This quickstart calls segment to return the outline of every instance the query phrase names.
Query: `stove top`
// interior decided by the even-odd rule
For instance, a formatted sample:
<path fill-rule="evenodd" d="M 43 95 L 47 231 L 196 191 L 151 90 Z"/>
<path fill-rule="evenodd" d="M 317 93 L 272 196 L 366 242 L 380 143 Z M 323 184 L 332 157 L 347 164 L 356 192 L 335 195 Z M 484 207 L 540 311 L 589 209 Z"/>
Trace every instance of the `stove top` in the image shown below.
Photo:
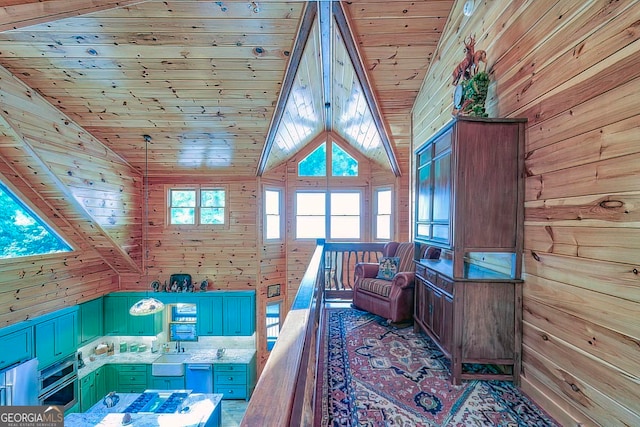
<path fill-rule="evenodd" d="M 164 414 L 175 413 L 179 410 L 182 403 L 189 395 L 191 390 L 176 391 L 146 390 L 133 402 L 123 411 L 126 413 L 151 413 Z"/>

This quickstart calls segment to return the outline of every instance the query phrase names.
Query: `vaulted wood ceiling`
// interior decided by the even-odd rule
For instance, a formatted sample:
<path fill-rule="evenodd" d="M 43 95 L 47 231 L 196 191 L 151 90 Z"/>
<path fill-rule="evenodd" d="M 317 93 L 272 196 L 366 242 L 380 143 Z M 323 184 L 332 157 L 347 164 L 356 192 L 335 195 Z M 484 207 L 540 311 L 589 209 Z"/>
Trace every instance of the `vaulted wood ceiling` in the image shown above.
<path fill-rule="evenodd" d="M 393 1 L 385 0 L 362 0 L 331 5 L 339 13 L 328 38 L 315 18 L 312 25 L 305 21 L 306 1 L 245 1 L 153 0 L 139 1 L 81 0 L 11 0 L 0 2 L 0 64 L 80 126 L 140 171 L 148 164 L 149 175 L 203 173 L 254 175 L 280 164 L 320 132 L 326 131 L 325 104 L 331 109 L 331 130 L 377 163 L 395 169 L 387 155 L 392 154 L 397 131 L 408 129 L 406 122 L 450 12 L 453 0 Z M 332 39 L 331 75 L 327 81 L 332 89 L 329 102 L 323 89 L 322 42 Z M 147 155 L 143 135 L 152 136 Z M 361 63 L 349 64 L 352 55 L 360 55 Z M 382 131 L 381 141 L 375 142 L 374 132 Z M 362 106 L 368 102 L 369 115 Z M 344 120 L 350 115 L 359 120 Z"/>

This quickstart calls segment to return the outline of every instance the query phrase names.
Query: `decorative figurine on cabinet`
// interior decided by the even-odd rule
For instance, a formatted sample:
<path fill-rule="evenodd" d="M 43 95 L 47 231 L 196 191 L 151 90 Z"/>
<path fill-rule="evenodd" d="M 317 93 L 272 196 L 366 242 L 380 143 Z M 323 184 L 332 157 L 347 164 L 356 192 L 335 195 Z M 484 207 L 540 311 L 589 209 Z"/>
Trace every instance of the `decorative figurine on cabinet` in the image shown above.
<path fill-rule="evenodd" d="M 487 96 L 489 81 L 489 76 L 486 70 L 487 60 L 487 56 L 484 50 L 475 51 L 475 38 L 471 35 L 468 40 L 464 39 L 464 46 L 465 58 L 457 65 L 453 72 L 454 98 L 453 104 L 454 108 L 452 112 L 453 116 L 465 116 L 488 117 L 484 106 Z M 484 62 L 484 70 L 479 72 L 480 62 Z"/>

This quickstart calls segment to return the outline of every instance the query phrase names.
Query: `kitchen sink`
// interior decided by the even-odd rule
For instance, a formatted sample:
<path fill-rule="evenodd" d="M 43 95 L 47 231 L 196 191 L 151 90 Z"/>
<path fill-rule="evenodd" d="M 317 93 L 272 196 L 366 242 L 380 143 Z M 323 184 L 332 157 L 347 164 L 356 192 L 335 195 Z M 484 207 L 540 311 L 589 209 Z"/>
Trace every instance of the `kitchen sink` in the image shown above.
<path fill-rule="evenodd" d="M 183 354 L 164 354 L 158 357 L 152 364 L 152 376 L 183 376 L 185 372 L 185 367 L 184 362 L 191 356 L 188 354 L 181 353 Z"/>

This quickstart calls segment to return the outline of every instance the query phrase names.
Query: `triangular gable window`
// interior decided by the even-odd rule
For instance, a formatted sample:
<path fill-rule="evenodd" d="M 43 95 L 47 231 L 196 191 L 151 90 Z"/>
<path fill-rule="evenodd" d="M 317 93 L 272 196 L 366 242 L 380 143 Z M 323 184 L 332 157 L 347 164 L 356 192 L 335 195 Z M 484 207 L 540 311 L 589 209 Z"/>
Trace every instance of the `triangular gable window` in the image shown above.
<path fill-rule="evenodd" d="M 326 176 L 327 172 L 326 161 L 326 144 L 324 142 L 311 153 L 298 163 L 298 176 Z"/>
<path fill-rule="evenodd" d="M 9 189 L 0 182 L 0 206 L 2 206 L 2 213 L 0 220 L 0 258 L 13 258 L 23 256 L 37 255 L 61 252 L 70 252 L 72 248 Z"/>
<path fill-rule="evenodd" d="M 334 142 L 332 146 L 332 176 L 358 176 L 358 161 L 351 156 L 347 152 Z"/>
<path fill-rule="evenodd" d="M 298 176 L 314 176 L 321 177 L 327 175 L 327 156 L 326 143 L 323 142 L 312 152 L 298 163 Z M 358 161 L 337 144 L 332 141 L 331 162 L 331 176 L 358 176 Z"/>

